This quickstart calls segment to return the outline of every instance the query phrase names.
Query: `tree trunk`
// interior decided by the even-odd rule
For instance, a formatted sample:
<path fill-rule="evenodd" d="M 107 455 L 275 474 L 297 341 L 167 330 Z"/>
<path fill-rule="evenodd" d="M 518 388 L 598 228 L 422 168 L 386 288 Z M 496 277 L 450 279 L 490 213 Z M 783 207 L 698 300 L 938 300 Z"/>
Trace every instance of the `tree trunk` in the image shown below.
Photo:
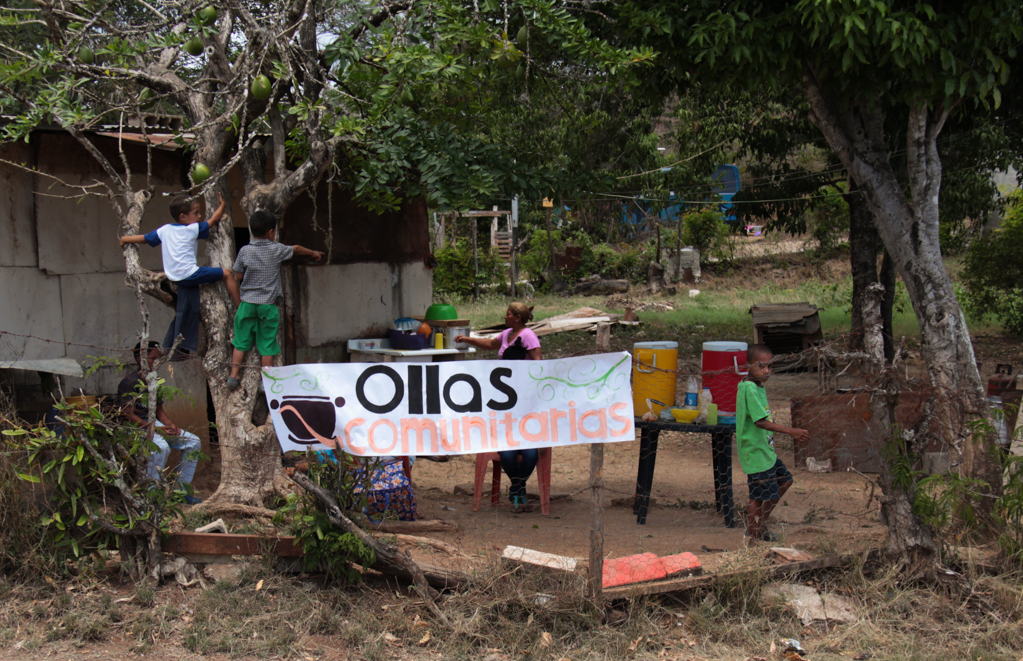
<path fill-rule="evenodd" d="M 812 109 L 810 116 L 863 192 L 885 246 L 905 284 L 921 328 L 922 352 L 934 392 L 934 413 L 943 444 L 955 452 L 961 474 L 986 481 L 992 492 L 1000 491 L 1000 469 L 993 453 L 994 436 L 973 437 L 966 424 L 975 418 L 988 416 L 985 398 L 966 321 L 941 258 L 938 227 L 938 199 L 941 181 L 941 167 L 936 142 L 948 112 L 940 107 L 932 111 L 926 104 L 911 107 L 907 133 L 907 152 L 910 198 L 906 195 L 889 162 L 884 142 L 882 103 L 876 98 L 866 98 L 839 112 L 840 104 L 828 96 L 809 67 L 802 82 Z"/>
<path fill-rule="evenodd" d="M 885 288 L 881 306 L 882 323 L 884 347 L 884 354 L 886 362 L 891 363 L 894 359 L 895 352 L 894 345 L 893 312 L 896 295 L 897 273 L 889 253 L 885 250 L 882 257 L 882 262 L 879 277 L 880 284 Z"/>
<path fill-rule="evenodd" d="M 937 548 L 930 531 L 913 511 L 914 480 L 908 472 L 916 458 L 911 435 L 905 432 L 895 433 L 895 408 L 898 395 L 897 384 L 885 361 L 881 306 L 885 291 L 882 285 L 876 283 L 869 286 L 864 293 L 864 350 L 869 357 L 867 369 L 872 381 L 870 400 L 871 417 L 870 421 L 871 435 L 875 443 L 880 444 L 883 459 L 878 477 L 883 494 L 881 505 L 881 518 L 888 527 L 887 551 L 900 557 L 906 568 L 915 573 L 930 571 Z"/>
<path fill-rule="evenodd" d="M 855 352 L 863 349 L 864 318 L 867 287 L 878 282 L 877 265 L 877 247 L 879 238 L 863 194 L 853 179 L 850 178 L 845 196 L 850 212 L 850 226 L 849 233 L 852 288 L 851 326 L 849 340 L 849 348 Z"/>

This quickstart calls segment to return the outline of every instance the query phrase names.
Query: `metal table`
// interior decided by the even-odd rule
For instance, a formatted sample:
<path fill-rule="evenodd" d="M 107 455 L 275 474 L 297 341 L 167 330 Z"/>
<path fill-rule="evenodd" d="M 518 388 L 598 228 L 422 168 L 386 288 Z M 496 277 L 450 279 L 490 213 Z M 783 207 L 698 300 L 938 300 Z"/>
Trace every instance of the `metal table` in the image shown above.
<path fill-rule="evenodd" d="M 727 528 L 735 528 L 734 505 L 732 487 L 732 462 L 731 441 L 735 429 L 735 425 L 701 425 L 658 421 L 646 422 L 637 417 L 634 426 L 640 430 L 640 448 L 636 491 L 633 510 L 639 524 L 646 524 L 658 445 L 660 431 L 670 431 L 711 434 L 712 444 L 712 468 L 714 480 L 715 503 L 716 511 L 723 514 Z"/>

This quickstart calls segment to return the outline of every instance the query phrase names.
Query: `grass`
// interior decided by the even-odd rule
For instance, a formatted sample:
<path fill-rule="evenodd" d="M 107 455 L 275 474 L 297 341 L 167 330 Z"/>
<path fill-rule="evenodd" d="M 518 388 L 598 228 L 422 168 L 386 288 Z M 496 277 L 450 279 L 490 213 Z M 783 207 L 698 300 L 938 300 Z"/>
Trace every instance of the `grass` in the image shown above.
<path fill-rule="evenodd" d="M 446 596 L 440 607 L 447 621 L 437 621 L 403 586 L 376 578 L 363 585 L 337 587 L 312 577 L 275 574 L 266 563 L 253 565 L 236 581 L 182 591 L 174 584 L 157 589 L 153 604 L 117 599 L 116 580 L 93 590 L 78 584 L 35 587 L 0 581 L 0 644 L 18 644 L 47 656 L 69 642 L 84 650 L 99 643 L 106 654 L 117 656 L 117 647 L 154 658 L 176 658 L 183 649 L 196 654 L 230 658 L 317 658 L 331 651 L 352 659 L 431 659 L 474 660 L 487 657 L 549 661 L 566 658 L 577 660 L 719 658 L 769 657 L 770 645 L 782 638 L 798 638 L 814 660 L 955 658 L 1017 661 L 1023 648 L 1020 636 L 1023 578 L 1018 570 L 996 577 L 962 566 L 956 584 L 907 584 L 884 563 L 820 572 L 786 579 L 811 585 L 822 593 L 844 595 L 854 601 L 858 620 L 842 625 L 819 623 L 804 627 L 796 610 L 764 593 L 770 583 L 758 569 L 769 562 L 759 550 L 734 554 L 727 569 L 752 571 L 722 580 L 707 588 L 654 598 L 617 602 L 601 612 L 582 600 L 581 577 L 517 571 L 496 564 L 475 574 L 470 590 Z"/>
<path fill-rule="evenodd" d="M 703 283 L 692 286 L 701 292 L 694 297 L 689 297 L 689 287 L 681 284 L 676 295 L 650 295 L 634 284 L 625 296 L 637 301 L 666 303 L 675 309 L 666 312 L 646 311 L 638 313 L 643 325 L 637 330 L 616 327 L 612 332 L 625 342 L 613 342 L 613 350 L 631 349 L 631 342 L 667 339 L 680 341 L 680 358 L 698 358 L 703 342 L 711 340 L 752 341 L 751 307 L 758 304 L 796 302 L 809 302 L 822 309 L 819 314 L 825 338 L 835 339 L 850 330 L 852 286 L 846 259 L 834 260 L 831 268 L 821 268 L 802 255 L 786 255 L 783 261 L 777 256 L 749 259 L 749 276 L 742 265 L 720 276 L 707 273 Z M 621 314 L 625 309 L 605 306 L 606 296 L 587 297 L 543 295 L 530 300 L 536 321 L 584 307 L 589 307 Z M 454 301 L 461 318 L 469 318 L 475 328 L 501 323 L 510 298 L 492 296 L 475 301 Z M 900 282 L 893 317 L 894 334 L 917 346 L 920 340 L 919 324 Z M 587 334 L 563 333 L 543 337 L 544 354 L 556 357 L 588 349 L 594 344 Z M 969 320 L 970 332 L 976 335 L 998 335 L 1002 328 L 989 320 Z M 954 263 L 949 270 L 955 274 Z"/>

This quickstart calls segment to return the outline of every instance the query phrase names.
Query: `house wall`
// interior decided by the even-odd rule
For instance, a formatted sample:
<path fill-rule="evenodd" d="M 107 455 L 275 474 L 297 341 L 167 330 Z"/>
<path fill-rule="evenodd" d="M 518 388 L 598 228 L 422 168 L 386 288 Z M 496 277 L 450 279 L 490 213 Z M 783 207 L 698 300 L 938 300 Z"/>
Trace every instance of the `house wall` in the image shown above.
<path fill-rule="evenodd" d="M 129 364 L 141 321 L 135 294 L 125 284 L 123 255 L 117 240 L 122 231 L 104 193 L 83 198 L 74 186 L 94 183 L 99 168 L 70 135 L 40 132 L 31 143 L 0 145 L 0 158 L 46 172 L 45 177 L 0 162 L 0 318 L 0 358 L 74 358 L 88 366 L 94 357 L 116 357 Z M 328 252 L 325 264 L 297 263 L 284 266 L 287 315 L 285 333 L 286 358 L 294 362 L 340 362 L 348 360 L 345 345 L 348 339 L 385 335 L 393 318 L 423 314 L 432 300 L 432 274 L 423 263 L 430 250 L 425 206 L 420 200 L 388 214 L 375 215 L 358 206 L 348 193 L 321 183 L 314 196 L 303 195 L 283 214 L 280 241 Z M 198 360 L 165 367 L 168 384 L 183 390 L 183 396 L 165 406 L 174 420 L 208 440 L 205 378 Z M 182 191 L 184 167 L 179 152 L 157 149 L 152 153 L 154 196 L 144 216 L 141 231 L 147 232 L 169 221 L 167 194 Z M 113 394 L 124 372 L 106 366 L 85 379 L 64 378 L 65 390 L 99 394 Z M 150 299 L 151 339 L 161 340 L 174 311 Z M 239 172 L 230 172 L 228 178 L 235 227 L 247 225 L 238 203 L 243 191 Z M 129 165 L 141 183 L 146 171 L 145 152 L 138 144 L 126 143 Z M 141 245 L 142 266 L 156 271 L 163 267 L 160 250 Z M 118 166 L 120 162 L 114 138 L 98 139 L 95 144 Z M 199 264 L 206 264 L 204 242 L 199 243 Z"/>
<path fill-rule="evenodd" d="M 347 362 L 346 344 L 348 339 L 371 337 L 385 337 L 393 320 L 402 316 L 423 315 L 432 301 L 432 275 L 423 263 L 393 264 L 372 262 L 321 266 L 297 266 L 291 271 L 290 284 L 293 292 L 289 300 L 288 317 L 291 321 L 296 362 Z"/>
<path fill-rule="evenodd" d="M 29 144 L 19 143 L 0 146 L 0 158 L 32 167 L 53 176 L 38 175 L 0 162 L 0 282 L 0 330 L 8 332 L 0 341 L 0 358 L 73 358 L 87 368 L 97 358 L 115 358 L 131 364 L 131 348 L 137 343 L 141 320 L 135 293 L 125 285 L 125 264 L 117 239 L 121 232 L 106 195 L 76 198 L 80 191 L 62 184 L 92 184 L 98 166 L 69 135 L 42 132 Z M 168 413 L 181 425 L 208 440 L 205 379 L 200 371 L 179 366 L 165 377 L 170 385 L 181 390 L 185 396 L 167 404 Z M 149 231 L 169 221 L 164 193 L 181 191 L 179 157 L 171 151 L 154 151 L 154 181 L 156 193 L 143 220 L 142 231 Z M 125 372 L 112 366 L 100 368 L 85 378 L 61 377 L 64 393 L 113 394 Z M 160 341 L 174 314 L 172 309 L 150 298 L 151 336 Z M 157 270 L 161 268 L 160 251 L 141 246 L 142 265 Z M 138 147 L 128 149 L 131 170 L 145 175 L 144 153 Z M 100 140 L 101 150 L 119 162 L 110 140 Z"/>

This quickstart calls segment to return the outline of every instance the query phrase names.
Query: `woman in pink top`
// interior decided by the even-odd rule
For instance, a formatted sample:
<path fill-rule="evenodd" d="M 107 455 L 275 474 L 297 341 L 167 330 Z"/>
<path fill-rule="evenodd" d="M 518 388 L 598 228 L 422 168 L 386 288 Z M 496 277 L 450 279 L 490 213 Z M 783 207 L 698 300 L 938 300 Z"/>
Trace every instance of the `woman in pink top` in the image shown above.
<path fill-rule="evenodd" d="M 454 338 L 454 342 L 463 342 L 481 349 L 497 350 L 500 358 L 507 360 L 542 360 L 542 354 L 539 339 L 526 325 L 532 318 L 532 308 L 517 302 L 509 305 L 505 315 L 505 323 L 509 327 L 494 338 L 473 338 L 461 335 Z M 533 509 L 527 504 L 525 484 L 536 467 L 540 453 L 535 449 L 526 449 L 499 452 L 503 469 L 511 480 L 510 497 L 513 507 L 513 512 L 528 512 Z"/>

